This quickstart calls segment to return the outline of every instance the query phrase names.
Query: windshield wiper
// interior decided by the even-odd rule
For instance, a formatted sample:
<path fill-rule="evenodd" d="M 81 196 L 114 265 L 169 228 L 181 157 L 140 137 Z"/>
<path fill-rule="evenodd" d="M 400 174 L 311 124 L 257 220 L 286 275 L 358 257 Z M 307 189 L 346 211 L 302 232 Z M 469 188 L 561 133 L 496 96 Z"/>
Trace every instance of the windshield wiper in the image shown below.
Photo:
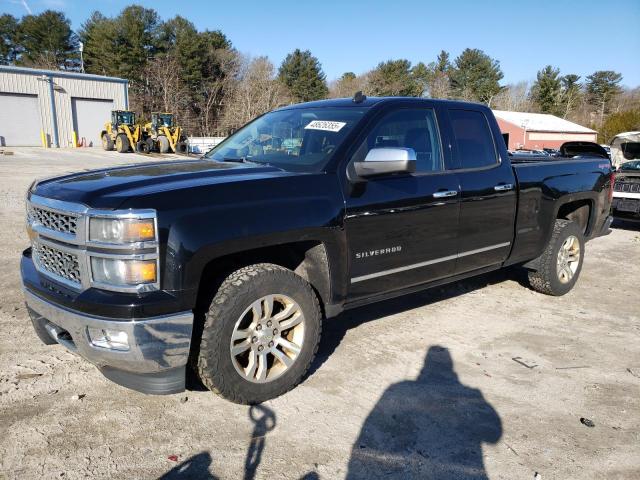
<path fill-rule="evenodd" d="M 247 163 L 247 157 L 225 157 L 224 156 L 223 161 L 226 162 L 245 163 Z"/>

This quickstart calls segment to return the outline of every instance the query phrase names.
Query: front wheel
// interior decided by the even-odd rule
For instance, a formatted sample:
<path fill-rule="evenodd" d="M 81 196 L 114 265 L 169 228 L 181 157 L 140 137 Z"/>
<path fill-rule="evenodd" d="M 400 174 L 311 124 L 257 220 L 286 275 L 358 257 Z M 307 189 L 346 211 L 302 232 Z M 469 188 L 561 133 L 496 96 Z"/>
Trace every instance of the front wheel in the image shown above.
<path fill-rule="evenodd" d="M 573 288 L 580 274 L 583 262 L 585 247 L 584 236 L 578 224 L 568 220 L 556 220 L 552 236 L 545 250 L 539 258 L 537 270 L 529 272 L 529 281 L 532 288 L 537 291 L 548 295 L 559 296 L 566 294 Z"/>
<path fill-rule="evenodd" d="M 215 294 L 205 318 L 197 365 L 198 373 L 203 383 L 211 390 L 227 399 L 239 404 L 256 404 L 284 394 L 300 382 L 310 366 L 318 347 L 321 330 L 321 313 L 318 299 L 310 285 L 294 272 L 274 264 L 256 264 L 238 270 L 227 277 Z"/>
<path fill-rule="evenodd" d="M 116 149 L 119 153 L 124 153 L 128 152 L 130 147 L 128 138 L 126 134 L 117 134 L 115 145 Z"/>

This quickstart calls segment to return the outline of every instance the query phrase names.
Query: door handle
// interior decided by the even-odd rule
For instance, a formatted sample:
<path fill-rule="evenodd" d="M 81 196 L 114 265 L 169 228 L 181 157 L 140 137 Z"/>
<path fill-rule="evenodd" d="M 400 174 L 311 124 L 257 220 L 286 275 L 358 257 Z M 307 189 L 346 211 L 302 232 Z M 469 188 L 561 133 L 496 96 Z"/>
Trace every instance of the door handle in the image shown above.
<path fill-rule="evenodd" d="M 433 197 L 436 198 L 441 198 L 452 197 L 457 196 L 458 192 L 456 191 L 451 190 L 449 191 L 440 191 L 433 193 Z"/>
<path fill-rule="evenodd" d="M 497 191 L 506 191 L 511 190 L 514 188 L 513 184 L 502 184 L 494 186 L 494 190 Z"/>

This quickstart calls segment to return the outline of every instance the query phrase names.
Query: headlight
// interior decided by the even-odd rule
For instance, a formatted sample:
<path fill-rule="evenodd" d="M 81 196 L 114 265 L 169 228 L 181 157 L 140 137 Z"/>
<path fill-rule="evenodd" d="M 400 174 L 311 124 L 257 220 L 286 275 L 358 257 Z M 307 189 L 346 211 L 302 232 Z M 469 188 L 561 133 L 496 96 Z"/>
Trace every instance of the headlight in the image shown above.
<path fill-rule="evenodd" d="M 155 223 L 153 218 L 105 218 L 96 217 L 90 218 L 89 225 L 89 240 L 99 242 L 114 244 L 123 244 L 148 241 L 152 241 L 156 239 Z"/>
<path fill-rule="evenodd" d="M 91 263 L 92 277 L 94 282 L 104 284 L 123 287 L 144 284 L 156 283 L 157 279 L 157 264 L 155 259 L 149 260 L 134 260 L 91 257 Z"/>

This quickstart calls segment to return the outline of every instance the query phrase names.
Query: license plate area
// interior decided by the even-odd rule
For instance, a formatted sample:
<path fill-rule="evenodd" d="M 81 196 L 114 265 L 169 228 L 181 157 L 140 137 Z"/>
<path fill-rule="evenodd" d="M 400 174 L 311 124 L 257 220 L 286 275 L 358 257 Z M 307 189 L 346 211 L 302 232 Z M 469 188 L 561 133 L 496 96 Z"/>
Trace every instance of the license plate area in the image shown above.
<path fill-rule="evenodd" d="M 632 199 L 620 199 L 617 203 L 616 208 L 621 211 L 627 212 L 631 212 L 636 213 L 640 211 L 640 200 Z"/>

